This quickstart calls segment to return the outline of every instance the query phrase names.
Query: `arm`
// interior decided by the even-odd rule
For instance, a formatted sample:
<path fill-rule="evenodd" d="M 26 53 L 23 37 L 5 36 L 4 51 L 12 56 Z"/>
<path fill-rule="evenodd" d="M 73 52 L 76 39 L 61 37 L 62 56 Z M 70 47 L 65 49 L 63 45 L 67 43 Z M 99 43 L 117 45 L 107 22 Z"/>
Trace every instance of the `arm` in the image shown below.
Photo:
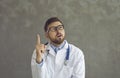
<path fill-rule="evenodd" d="M 78 54 L 77 58 L 76 56 L 76 62 L 74 66 L 73 75 L 73 77 L 71 78 L 85 78 L 85 62 L 83 53 L 81 51 L 81 54 Z"/>
<path fill-rule="evenodd" d="M 33 78 L 45 78 L 41 76 L 44 75 L 45 70 L 44 66 L 45 68 L 45 65 L 43 65 L 43 57 L 42 56 L 44 55 L 45 49 L 45 45 L 43 44 L 41 44 L 40 39 L 40 37 L 38 33 L 37 38 L 36 49 L 34 51 L 32 55 L 31 63 L 32 77 Z"/>
<path fill-rule="evenodd" d="M 35 49 L 32 55 L 31 64 L 32 77 L 33 78 L 39 78 L 38 68 L 38 64 L 36 62 L 36 51 Z"/>

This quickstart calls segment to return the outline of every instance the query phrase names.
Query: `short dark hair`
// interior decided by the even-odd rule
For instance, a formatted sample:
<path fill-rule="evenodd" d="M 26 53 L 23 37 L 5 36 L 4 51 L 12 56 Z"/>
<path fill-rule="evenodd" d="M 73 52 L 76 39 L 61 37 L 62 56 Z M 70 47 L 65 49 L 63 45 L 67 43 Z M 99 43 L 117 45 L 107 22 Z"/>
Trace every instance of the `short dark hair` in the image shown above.
<path fill-rule="evenodd" d="M 63 24 L 62 21 L 57 17 L 53 17 L 49 18 L 45 23 L 44 30 L 46 32 L 49 24 L 53 23 L 54 22 L 58 21 Z M 64 26 L 65 25 L 63 25 L 63 26 Z"/>

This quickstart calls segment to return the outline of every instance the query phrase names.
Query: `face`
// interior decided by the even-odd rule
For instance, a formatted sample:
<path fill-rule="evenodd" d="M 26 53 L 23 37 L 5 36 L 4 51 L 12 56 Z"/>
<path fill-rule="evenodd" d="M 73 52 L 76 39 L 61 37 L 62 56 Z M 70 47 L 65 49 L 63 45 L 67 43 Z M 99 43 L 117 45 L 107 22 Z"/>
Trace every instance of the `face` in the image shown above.
<path fill-rule="evenodd" d="M 55 21 L 57 22 L 54 22 L 48 25 L 48 29 L 46 33 L 47 38 L 49 39 L 51 43 L 58 45 L 62 43 L 64 41 L 65 35 L 65 31 L 63 27 L 62 23 L 58 22 L 60 21 Z"/>

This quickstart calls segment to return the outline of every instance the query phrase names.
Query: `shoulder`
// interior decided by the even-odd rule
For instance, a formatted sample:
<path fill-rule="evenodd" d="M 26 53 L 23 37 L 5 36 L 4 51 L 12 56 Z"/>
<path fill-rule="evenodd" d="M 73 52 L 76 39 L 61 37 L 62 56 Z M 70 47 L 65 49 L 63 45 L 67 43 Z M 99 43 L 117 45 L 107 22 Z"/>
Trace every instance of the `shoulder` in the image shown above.
<path fill-rule="evenodd" d="M 83 51 L 79 48 L 72 44 L 69 44 L 70 48 L 71 55 L 79 58 L 80 57 L 84 57 L 84 55 Z"/>

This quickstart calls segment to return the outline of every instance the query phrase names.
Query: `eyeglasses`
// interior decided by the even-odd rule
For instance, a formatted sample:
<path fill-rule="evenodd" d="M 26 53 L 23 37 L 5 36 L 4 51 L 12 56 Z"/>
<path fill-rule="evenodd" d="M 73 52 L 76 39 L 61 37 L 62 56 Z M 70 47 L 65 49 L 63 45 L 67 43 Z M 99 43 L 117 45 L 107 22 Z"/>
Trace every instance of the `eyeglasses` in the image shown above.
<path fill-rule="evenodd" d="M 47 31 L 47 32 L 52 31 L 50 32 L 54 32 L 58 30 L 63 30 L 64 29 L 63 25 L 57 25 L 59 26 L 54 26 L 49 28 Z"/>

